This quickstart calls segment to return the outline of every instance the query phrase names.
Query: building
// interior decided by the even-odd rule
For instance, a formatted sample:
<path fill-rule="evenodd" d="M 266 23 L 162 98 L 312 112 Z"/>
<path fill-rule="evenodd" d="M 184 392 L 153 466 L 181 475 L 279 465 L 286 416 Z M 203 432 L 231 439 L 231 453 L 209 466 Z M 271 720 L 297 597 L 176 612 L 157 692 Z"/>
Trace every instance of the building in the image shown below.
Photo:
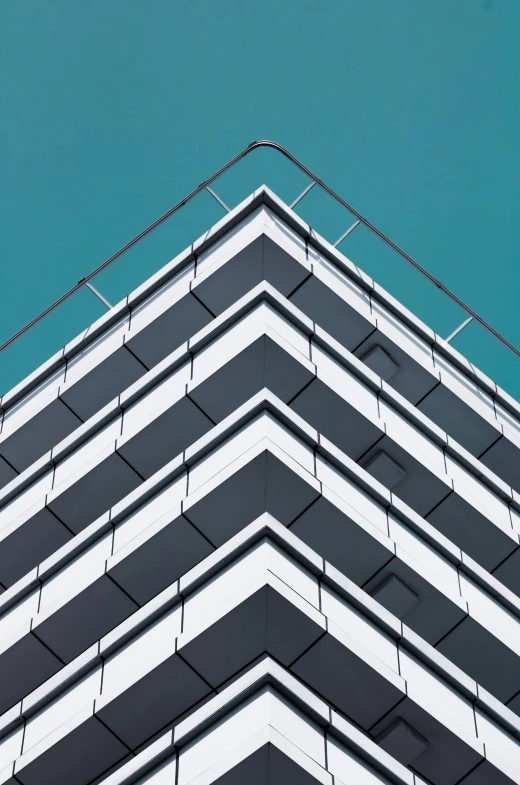
<path fill-rule="evenodd" d="M 520 407 L 306 224 L 264 186 L 1 400 L 0 448 L 0 785 L 211 785 L 308 785 L 458 785 L 500 785 L 520 780 Z"/>

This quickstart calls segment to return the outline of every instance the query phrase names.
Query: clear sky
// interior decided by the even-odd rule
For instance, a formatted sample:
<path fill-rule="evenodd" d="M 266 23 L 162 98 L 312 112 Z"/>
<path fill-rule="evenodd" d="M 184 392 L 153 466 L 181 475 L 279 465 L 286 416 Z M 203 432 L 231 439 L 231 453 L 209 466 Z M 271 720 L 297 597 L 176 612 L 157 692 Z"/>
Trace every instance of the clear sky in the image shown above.
<path fill-rule="evenodd" d="M 268 138 L 280 142 L 513 342 L 520 346 L 518 232 L 520 213 L 520 0 L 265 0 L 261 3 L 157 0 L 29 0 L 4 3 L 0 14 L 0 342 L 9 336 L 253 139 Z M 445 336 L 465 318 L 403 269 L 403 264 L 356 230 L 340 249 Z M 186 215 L 95 283 L 114 302 L 185 246 L 223 213 L 207 194 Z M 61 314 L 0 359 L 0 393 L 103 312 L 103 306 L 84 290 Z M 271 152 L 261 154 L 215 188 L 231 206 L 264 181 L 290 202 L 306 184 Z M 520 395 L 520 367 L 472 325 L 453 343 L 514 394 Z M 316 194 L 316 188 L 301 205 L 301 215 L 334 242 L 350 221 Z"/>

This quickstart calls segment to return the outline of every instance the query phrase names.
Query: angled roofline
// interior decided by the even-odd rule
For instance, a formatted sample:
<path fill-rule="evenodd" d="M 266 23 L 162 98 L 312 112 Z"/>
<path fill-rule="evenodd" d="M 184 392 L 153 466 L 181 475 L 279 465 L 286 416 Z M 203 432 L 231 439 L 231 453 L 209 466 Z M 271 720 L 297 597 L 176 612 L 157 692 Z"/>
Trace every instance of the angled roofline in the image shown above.
<path fill-rule="evenodd" d="M 81 288 L 88 285 L 91 280 L 125 253 L 201 192 L 208 188 L 217 179 L 255 149 L 262 147 L 275 149 L 296 166 L 315 184 L 319 185 L 325 192 L 356 217 L 357 221 L 362 224 L 390 247 L 427 279 L 467 313 L 470 318 L 476 321 L 518 357 L 520 358 L 520 350 L 511 343 L 457 296 L 358 212 L 286 149 L 278 143 L 268 140 L 259 140 L 251 143 L 190 193 L 167 211 L 86 276 L 12 336 L 0 345 L 0 353 L 12 344 Z M 222 204 L 218 197 L 214 197 Z"/>
<path fill-rule="evenodd" d="M 183 250 L 140 285 L 59 350 L 29 375 L 0 397 L 0 416 L 21 400 L 64 363 L 69 361 L 160 289 L 181 270 L 204 254 L 257 209 L 264 206 L 295 232 L 303 241 L 336 266 L 350 279 L 405 325 L 431 348 L 436 349 L 441 356 L 501 405 L 516 419 L 520 421 L 520 405 L 490 378 L 465 358 L 444 339 L 432 330 L 339 251 L 336 244 L 332 245 L 322 237 L 263 183 Z"/>

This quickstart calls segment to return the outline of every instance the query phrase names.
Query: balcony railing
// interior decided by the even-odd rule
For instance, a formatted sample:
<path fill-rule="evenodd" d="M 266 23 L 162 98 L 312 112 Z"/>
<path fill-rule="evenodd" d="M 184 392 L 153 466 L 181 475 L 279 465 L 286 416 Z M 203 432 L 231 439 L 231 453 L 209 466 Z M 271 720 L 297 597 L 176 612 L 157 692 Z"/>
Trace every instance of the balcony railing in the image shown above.
<path fill-rule="evenodd" d="M 0 394 L 4 393 L 163 265 L 222 217 L 222 212 L 237 204 L 262 183 L 266 183 L 308 223 L 437 333 L 514 397 L 520 398 L 520 350 L 328 186 L 287 150 L 275 142 L 263 140 L 251 144 L 97 267 L 0 345 Z M 283 157 L 264 156 L 273 150 Z"/>

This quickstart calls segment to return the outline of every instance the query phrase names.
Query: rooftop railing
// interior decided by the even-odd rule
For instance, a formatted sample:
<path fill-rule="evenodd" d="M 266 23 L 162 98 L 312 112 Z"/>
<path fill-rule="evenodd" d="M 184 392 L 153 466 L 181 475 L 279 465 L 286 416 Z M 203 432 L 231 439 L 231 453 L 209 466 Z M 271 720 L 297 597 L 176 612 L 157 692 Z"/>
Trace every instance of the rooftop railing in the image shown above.
<path fill-rule="evenodd" d="M 275 142 L 263 140 L 251 144 L 97 267 L 0 345 L 0 395 L 8 390 L 173 257 L 222 217 L 222 211 L 228 211 L 264 182 L 309 224 L 411 311 L 475 365 L 516 398 L 520 398 L 520 350 L 496 330 L 476 312 L 356 210 L 287 150 Z M 277 151 L 283 158 L 260 160 L 261 151 Z"/>

